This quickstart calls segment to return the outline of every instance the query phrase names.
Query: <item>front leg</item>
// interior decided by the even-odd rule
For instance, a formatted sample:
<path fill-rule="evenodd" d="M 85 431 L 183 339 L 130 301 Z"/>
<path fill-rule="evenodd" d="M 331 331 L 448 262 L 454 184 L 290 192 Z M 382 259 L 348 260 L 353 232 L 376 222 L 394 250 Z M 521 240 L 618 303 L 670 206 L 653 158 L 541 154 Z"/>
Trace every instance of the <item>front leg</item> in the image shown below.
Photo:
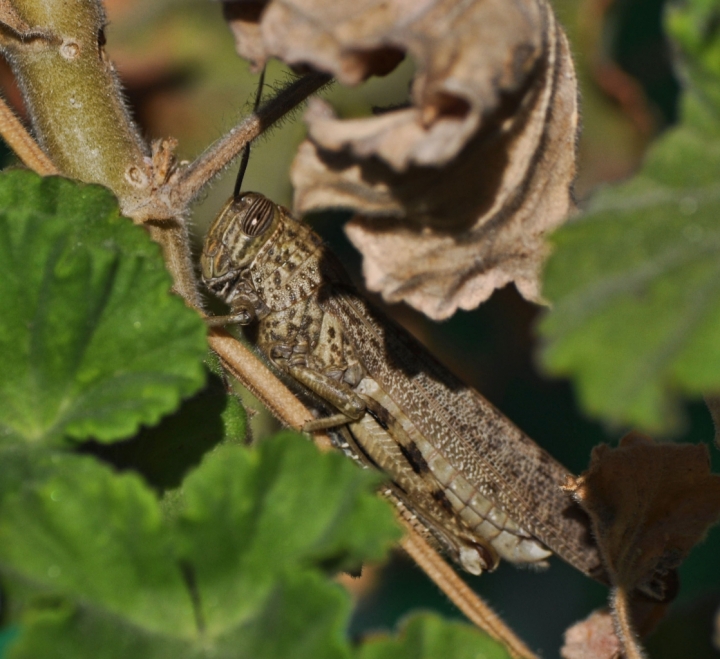
<path fill-rule="evenodd" d="M 348 386 L 321 372 L 302 366 L 281 365 L 292 377 L 323 400 L 328 402 L 340 412 L 328 417 L 309 422 L 303 427 L 303 431 L 309 432 L 336 427 L 359 419 L 364 415 L 366 408 L 366 402 Z"/>
<path fill-rule="evenodd" d="M 258 304 L 254 297 L 247 294 L 234 294 L 229 305 L 231 313 L 223 316 L 208 316 L 204 318 L 205 322 L 208 327 L 222 327 L 228 325 L 240 325 L 244 326 L 258 321 L 262 314 L 266 313 L 266 309 Z"/>
<path fill-rule="evenodd" d="M 218 327 L 223 327 L 229 325 L 248 325 L 255 320 L 255 316 L 251 309 L 240 308 L 234 311 L 232 314 L 220 316 L 206 316 L 204 320 L 207 326 L 211 328 Z"/>

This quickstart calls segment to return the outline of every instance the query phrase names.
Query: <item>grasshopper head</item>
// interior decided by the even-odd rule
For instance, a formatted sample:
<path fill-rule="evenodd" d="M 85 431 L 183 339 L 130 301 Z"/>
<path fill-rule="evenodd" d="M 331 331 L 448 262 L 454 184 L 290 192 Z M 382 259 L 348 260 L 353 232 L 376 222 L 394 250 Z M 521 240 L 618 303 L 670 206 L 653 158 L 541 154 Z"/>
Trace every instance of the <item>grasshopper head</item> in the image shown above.
<path fill-rule="evenodd" d="M 220 294 L 227 281 L 235 278 L 240 272 L 249 267 L 266 241 L 272 234 L 279 221 L 280 214 L 277 206 L 261 194 L 250 192 L 231 199 L 225 206 L 211 226 L 206 237 L 200 262 L 203 280 L 210 289 Z"/>

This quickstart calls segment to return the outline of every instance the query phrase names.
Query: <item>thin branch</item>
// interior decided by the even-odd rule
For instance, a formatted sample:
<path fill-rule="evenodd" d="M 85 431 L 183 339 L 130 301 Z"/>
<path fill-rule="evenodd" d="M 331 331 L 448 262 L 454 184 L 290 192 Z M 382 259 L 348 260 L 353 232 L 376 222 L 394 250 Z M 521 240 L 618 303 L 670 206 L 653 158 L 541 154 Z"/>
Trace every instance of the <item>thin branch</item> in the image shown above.
<path fill-rule="evenodd" d="M 216 352 L 227 371 L 236 378 L 262 402 L 284 425 L 299 430 L 309 421 L 314 420 L 314 416 L 254 353 L 224 330 L 212 328 L 209 335 L 209 345 Z M 316 433 L 313 437 L 316 444 L 323 450 L 331 449 L 331 442 L 326 434 Z"/>
<path fill-rule="evenodd" d="M 28 168 L 43 176 L 54 175 L 59 173 L 53 163 L 28 132 L 5 101 L 0 97 L 0 134 L 8 145 Z"/>
<path fill-rule="evenodd" d="M 629 597 L 625 588 L 621 586 L 616 586 L 613 590 L 610 601 L 616 628 L 616 633 L 619 638 L 624 650 L 624 655 L 626 659 L 646 659 L 646 656 L 634 630 L 631 619 L 631 609 Z"/>
<path fill-rule="evenodd" d="M 331 78 L 327 74 L 317 73 L 310 73 L 293 82 L 260 107 L 257 112 L 244 119 L 241 123 L 212 145 L 180 174 L 174 183 L 170 196 L 175 207 L 184 207 L 191 203 L 208 183 L 235 159 L 247 144 L 264 132 L 267 128 L 280 119 L 329 82 Z"/>
<path fill-rule="evenodd" d="M 418 532 L 409 520 L 399 516 L 401 522 L 407 531 L 407 535 L 400 544 L 406 552 L 429 577 L 466 616 L 469 620 L 492 637 L 503 644 L 516 659 L 538 659 L 537 655 L 532 652 L 482 599 L 463 581 L 449 564 L 436 552 Z"/>

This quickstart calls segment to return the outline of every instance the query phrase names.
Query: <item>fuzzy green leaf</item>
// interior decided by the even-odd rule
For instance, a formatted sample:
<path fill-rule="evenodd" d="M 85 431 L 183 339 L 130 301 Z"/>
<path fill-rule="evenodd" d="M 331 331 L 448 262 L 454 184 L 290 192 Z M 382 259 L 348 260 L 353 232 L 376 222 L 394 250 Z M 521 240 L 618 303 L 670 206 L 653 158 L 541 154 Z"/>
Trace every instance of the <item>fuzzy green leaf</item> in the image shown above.
<path fill-rule="evenodd" d="M 397 528 L 387 506 L 376 497 L 362 494 L 371 482 L 377 482 L 377 475 L 362 471 L 342 456 L 331 453 L 318 462 L 315 448 L 292 433 L 282 433 L 272 442 L 263 442 L 254 454 L 222 447 L 206 460 L 202 469 L 190 475 L 183 489 L 186 508 L 178 522 L 184 538 L 183 560 L 195 567 L 194 577 L 207 617 L 222 627 L 244 619 L 257 603 L 266 600 L 276 574 L 290 574 L 314 563 L 333 570 L 358 566 L 358 556 L 368 560 L 379 560 L 387 548 L 387 538 L 399 538 Z M 239 566 L 236 581 L 227 580 L 228 563 Z"/>
<path fill-rule="evenodd" d="M 26 454 L 3 451 L 2 458 L 4 470 L 13 479 L 23 478 L 20 487 L 5 491 L 0 503 L 0 567 L 12 601 L 19 591 L 43 608 L 63 609 L 81 602 L 93 607 L 104 617 L 116 618 L 128 626 L 136 626 L 151 634 L 169 634 L 188 638 L 194 636 L 195 626 L 190 597 L 174 556 L 155 495 L 136 474 L 117 475 L 91 457 L 35 451 Z M 24 623 L 21 637 L 31 632 L 31 627 Z M 59 600 L 69 602 L 60 607 Z"/>
<path fill-rule="evenodd" d="M 704 88 L 710 85 L 717 87 L 717 83 L 720 78 L 720 31 L 719 27 L 720 9 L 716 0 L 684 0 L 686 1 L 673 3 L 667 7 L 665 21 L 668 32 L 680 47 L 685 67 L 691 71 L 691 77 L 695 84 L 702 84 Z M 717 98 L 717 90 L 711 90 L 713 97 Z"/>
<path fill-rule="evenodd" d="M 720 390 L 720 247 L 720 183 L 717 176 L 720 165 L 720 120 L 713 107 L 690 95 L 686 99 L 684 124 L 666 133 L 651 150 L 640 173 L 629 182 L 605 189 L 596 195 L 586 213 L 554 234 L 555 251 L 547 266 L 544 292 L 554 305 L 539 329 L 547 341 L 542 360 L 553 374 L 573 376 L 582 402 L 587 411 L 617 423 L 631 424 L 652 431 L 674 430 L 679 420 L 677 396 L 694 396 Z"/>
<path fill-rule="evenodd" d="M 465 624 L 446 621 L 433 614 L 418 614 L 403 623 L 397 638 L 392 638 L 385 635 L 374 637 L 361 646 L 357 654 L 358 659 L 435 659 L 439 657 L 457 659 L 510 659 L 510 655 L 503 646 L 475 628 Z"/>
<path fill-rule="evenodd" d="M 205 329 L 200 318 L 169 292 L 171 282 L 157 247 L 142 229 L 120 215 L 114 195 L 100 186 L 78 184 L 58 177 L 42 178 L 28 171 L 13 171 L 0 175 L 0 302 L 3 321 L 0 325 L 0 361 L 3 365 L 3 376 L 0 380 L 0 443 L 21 441 L 55 443 L 66 437 L 78 439 L 93 437 L 104 442 L 133 434 L 141 424 L 153 424 L 201 386 L 204 375 L 202 361 L 206 350 Z"/>
<path fill-rule="evenodd" d="M 399 533 L 390 510 L 373 492 L 378 477 L 360 470 L 340 455 L 321 455 L 304 438 L 286 433 L 251 450 L 240 446 L 218 446 L 184 482 L 174 515 L 163 517 L 157 497 L 136 475 L 115 474 L 90 457 L 15 447 L 0 454 L 7 476 L 0 489 L 0 574 L 21 630 L 8 649 L 9 659 L 102 658 L 179 658 L 212 657 L 274 659 L 279 656 L 338 659 L 351 656 L 344 634 L 350 611 L 349 595 L 327 577 L 340 567 L 380 558 Z"/>

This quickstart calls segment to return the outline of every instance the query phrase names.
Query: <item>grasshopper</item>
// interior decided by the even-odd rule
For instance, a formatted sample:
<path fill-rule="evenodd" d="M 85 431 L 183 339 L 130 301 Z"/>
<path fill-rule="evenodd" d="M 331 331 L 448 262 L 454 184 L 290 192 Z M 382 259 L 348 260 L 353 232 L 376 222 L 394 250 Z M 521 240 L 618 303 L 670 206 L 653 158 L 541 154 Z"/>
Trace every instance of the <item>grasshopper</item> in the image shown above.
<path fill-rule="evenodd" d="M 290 212 L 258 193 L 238 193 L 239 185 L 208 231 L 201 258 L 202 278 L 208 289 L 228 304 L 231 312 L 223 321 L 253 326 L 255 347 L 274 365 L 292 389 L 314 409 L 319 417 L 304 428 L 308 431 L 331 427 L 337 444 L 363 464 L 385 471 L 389 480 L 386 493 L 403 515 L 470 574 L 494 570 L 501 558 L 519 564 L 542 566 L 553 552 L 586 574 L 602 579 L 603 572 L 596 547 L 589 536 L 587 519 L 561 487 L 570 474 L 474 390 L 457 379 L 404 330 L 368 304 L 353 287 L 338 261 L 309 227 L 293 218 Z"/>
<path fill-rule="evenodd" d="M 501 558 L 517 564 L 543 566 L 553 552 L 589 576 L 603 580 L 604 574 L 596 546 L 590 538 L 588 518 L 562 489 L 570 474 L 473 389 L 469 388 L 435 360 L 419 342 L 369 304 L 357 292 L 337 259 L 324 245 L 320 237 L 287 210 L 257 192 L 239 193 L 250 155 L 249 143 L 244 152 L 233 194 L 207 232 L 201 257 L 202 278 L 207 288 L 229 305 L 231 315 L 208 320 L 213 325 L 233 323 L 253 326 L 255 346 L 272 363 L 293 391 L 307 402 L 319 417 L 304 427 L 305 432 L 331 428 L 334 443 L 362 465 L 385 471 L 390 482 L 383 491 L 412 526 L 470 573 L 478 575 L 496 568 Z M 262 71 L 255 100 L 257 110 L 265 77 Z"/>

